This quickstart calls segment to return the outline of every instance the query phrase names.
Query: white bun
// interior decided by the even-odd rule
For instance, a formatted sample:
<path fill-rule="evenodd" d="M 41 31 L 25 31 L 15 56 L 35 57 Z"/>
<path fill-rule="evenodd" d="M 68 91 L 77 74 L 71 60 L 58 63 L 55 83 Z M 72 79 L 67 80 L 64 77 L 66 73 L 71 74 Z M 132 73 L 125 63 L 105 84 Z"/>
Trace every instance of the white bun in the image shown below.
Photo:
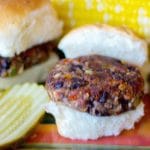
<path fill-rule="evenodd" d="M 144 115 L 144 104 L 142 103 L 138 105 L 136 109 L 119 115 L 118 116 L 100 117 L 93 116 L 87 113 L 81 112 L 78 111 L 68 107 L 61 104 L 58 104 L 52 101 L 50 101 L 50 102 L 46 107 L 46 111 L 53 114 L 55 118 L 59 134 L 65 137 L 67 137 L 73 139 L 80 139 L 84 140 L 91 139 L 96 139 L 103 136 L 110 136 L 114 135 L 115 136 L 119 134 L 122 130 L 126 129 L 128 130 L 134 128 L 134 124 Z"/>
<path fill-rule="evenodd" d="M 57 55 L 55 53 L 51 53 L 51 55 L 49 59 L 47 61 L 40 64 L 34 66 L 22 72 L 24 73 L 21 74 L 13 77 L 7 78 L 0 78 L 0 89 L 6 89 L 10 87 L 16 85 L 14 84 L 19 84 L 27 82 L 41 82 L 45 81 L 46 78 L 50 69 L 54 66 L 59 59 Z"/>
<path fill-rule="evenodd" d="M 74 58 L 80 56 L 92 54 L 97 54 L 116 58 L 126 62 L 140 66 L 144 64 L 144 63 L 147 59 L 147 46 L 146 42 L 139 38 L 134 35 L 131 31 L 127 30 L 120 29 L 106 25 L 88 25 L 73 30 L 64 37 L 60 42 L 58 47 L 62 50 L 67 58 Z"/>
<path fill-rule="evenodd" d="M 16 54 L 19 54 L 24 51 L 32 47 L 33 46 L 53 40 L 60 36 L 62 32 L 62 22 L 58 20 L 55 10 L 51 7 L 50 0 L 0 0 L 0 51 L 0 55 L 4 57 L 12 57 Z"/>

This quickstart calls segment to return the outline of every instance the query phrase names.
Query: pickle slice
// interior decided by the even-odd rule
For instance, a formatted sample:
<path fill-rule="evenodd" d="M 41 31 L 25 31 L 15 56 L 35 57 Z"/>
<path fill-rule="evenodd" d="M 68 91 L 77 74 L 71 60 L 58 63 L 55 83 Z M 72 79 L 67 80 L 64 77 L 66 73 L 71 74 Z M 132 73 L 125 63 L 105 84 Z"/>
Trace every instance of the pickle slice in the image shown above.
<path fill-rule="evenodd" d="M 0 93 L 0 147 L 11 144 L 12 143 L 18 140 L 23 137 L 37 124 L 40 119 L 44 114 L 44 106 L 49 100 L 48 96 L 46 91 L 42 85 L 32 84 L 27 83 L 23 85 L 17 85 L 10 89 L 4 92 Z"/>

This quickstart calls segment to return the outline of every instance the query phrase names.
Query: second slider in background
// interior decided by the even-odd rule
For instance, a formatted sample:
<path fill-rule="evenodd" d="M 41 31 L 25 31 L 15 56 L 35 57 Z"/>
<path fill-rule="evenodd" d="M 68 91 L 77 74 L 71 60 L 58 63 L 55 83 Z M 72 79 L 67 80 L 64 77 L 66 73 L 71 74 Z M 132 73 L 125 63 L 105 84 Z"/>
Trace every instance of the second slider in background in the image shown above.
<path fill-rule="evenodd" d="M 44 81 L 47 75 L 48 70 L 58 61 L 58 57 L 55 51 L 56 47 L 54 40 L 61 36 L 63 23 L 57 17 L 56 12 L 50 4 L 50 0 L 16 0 L 6 1 L 0 0 L 0 13 L 1 11 L 0 20 L 1 20 L 0 25 L 0 89 L 4 89 L 12 86 L 16 84 L 27 82 L 40 82 Z"/>

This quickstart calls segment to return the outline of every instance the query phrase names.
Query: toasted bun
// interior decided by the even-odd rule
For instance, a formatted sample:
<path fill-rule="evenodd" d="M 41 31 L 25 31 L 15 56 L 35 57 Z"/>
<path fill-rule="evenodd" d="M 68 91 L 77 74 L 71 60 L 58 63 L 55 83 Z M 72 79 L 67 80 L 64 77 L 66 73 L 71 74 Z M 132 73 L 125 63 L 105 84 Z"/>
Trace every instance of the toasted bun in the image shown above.
<path fill-rule="evenodd" d="M 55 117 L 58 130 L 59 134 L 65 137 L 67 137 L 73 139 L 80 139 L 84 140 L 91 139 L 96 139 L 103 136 L 107 136 L 118 135 L 122 130 L 126 129 L 128 130 L 133 128 L 136 121 L 137 122 L 144 114 L 144 105 L 143 103 L 139 104 L 137 108 L 136 109 L 116 116 L 100 117 L 93 116 L 87 113 L 81 112 L 78 111 L 68 107 L 61 104 L 58 104 L 52 101 L 50 101 L 50 103 L 46 106 L 46 110 L 48 113 L 52 113 Z"/>
<path fill-rule="evenodd" d="M 16 84 L 19 84 L 27 82 L 41 82 L 45 81 L 46 78 L 48 74 L 48 71 L 55 65 L 58 60 L 59 60 L 57 55 L 54 53 L 52 53 L 50 58 L 45 62 L 34 66 L 26 70 L 21 74 L 13 77 L 7 78 L 0 78 L 0 89 L 5 89 L 10 87 Z"/>
<path fill-rule="evenodd" d="M 35 45 L 37 45 L 48 41 L 53 40 L 59 36 L 62 32 L 62 22 L 58 20 L 57 16 L 55 11 L 50 4 L 50 0 L 0 0 L 0 51 L 0 55 L 4 57 L 12 57 L 16 54 L 20 54 L 22 52 Z"/>
<path fill-rule="evenodd" d="M 126 62 L 140 66 L 144 64 L 144 63 L 147 59 L 147 46 L 146 42 L 141 39 L 137 37 L 130 31 L 117 28 L 106 25 L 99 25 L 101 26 L 95 25 L 88 25 L 75 29 L 66 35 L 60 42 L 58 47 L 62 50 L 67 58 L 72 58 L 85 55 L 94 54 L 98 54 L 102 55 L 116 58 Z"/>

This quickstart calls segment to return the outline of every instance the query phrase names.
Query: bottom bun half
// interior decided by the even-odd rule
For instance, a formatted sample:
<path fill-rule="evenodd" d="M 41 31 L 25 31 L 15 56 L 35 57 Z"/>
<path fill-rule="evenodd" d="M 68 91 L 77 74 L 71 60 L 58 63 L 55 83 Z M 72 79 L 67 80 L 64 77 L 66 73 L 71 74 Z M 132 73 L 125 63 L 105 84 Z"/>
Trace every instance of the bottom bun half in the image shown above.
<path fill-rule="evenodd" d="M 51 68 L 55 65 L 59 58 L 58 57 L 55 53 L 51 53 L 50 58 L 45 62 L 34 66 L 24 71 L 23 73 L 13 77 L 5 78 L 0 78 L 0 89 L 5 89 L 10 87 L 16 84 L 21 84 L 27 82 L 41 82 L 45 81 L 46 78 L 48 74 L 49 69 Z"/>
<path fill-rule="evenodd" d="M 49 113 L 53 114 L 55 118 L 59 134 L 65 137 L 73 139 L 80 139 L 85 140 L 92 139 L 96 139 L 103 136 L 110 136 L 114 135 L 115 136 L 119 135 L 121 131 L 125 129 L 128 130 L 134 128 L 134 124 L 140 120 L 140 119 L 144 114 L 144 105 L 142 102 L 138 105 L 136 109 L 134 110 L 129 111 L 116 116 L 107 116 L 105 117 L 93 116 L 87 113 L 81 112 L 63 105 L 64 104 L 57 103 L 50 101 L 45 107 L 46 111 Z"/>

